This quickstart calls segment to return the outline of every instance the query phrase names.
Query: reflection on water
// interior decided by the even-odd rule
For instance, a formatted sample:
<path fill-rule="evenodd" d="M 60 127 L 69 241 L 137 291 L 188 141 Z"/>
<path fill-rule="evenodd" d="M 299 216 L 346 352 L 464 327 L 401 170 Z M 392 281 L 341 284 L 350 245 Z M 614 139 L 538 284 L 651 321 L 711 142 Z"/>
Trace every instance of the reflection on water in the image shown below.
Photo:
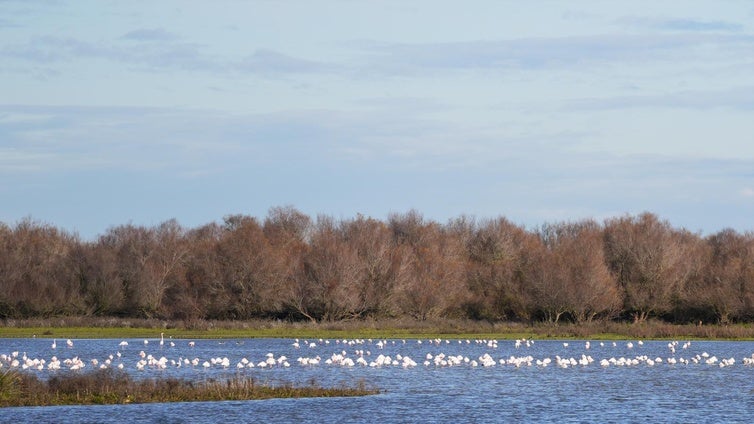
<path fill-rule="evenodd" d="M 128 339 L 123 347 L 120 340 L 73 340 L 73 347 L 58 339 L 54 350 L 50 339 L 0 339 L 0 361 L 4 368 L 24 366 L 41 377 L 66 372 L 75 358 L 83 362 L 85 370 L 103 366 L 121 367 L 138 379 L 169 376 L 193 379 L 220 378 L 238 375 L 252 376 L 263 382 L 308 384 L 312 379 L 321 385 L 352 385 L 361 380 L 384 390 L 382 394 L 360 398 L 294 399 L 236 402 L 211 402 L 129 405 L 19 408 L 0 408 L 0 422 L 120 423 L 126 420 L 135 423 L 294 422 L 379 422 L 383 423 L 428 422 L 751 422 L 749 415 L 754 411 L 754 365 L 748 364 L 754 352 L 753 342 L 699 342 L 671 344 L 657 341 L 591 342 L 588 347 L 586 341 L 538 341 L 516 345 L 515 341 L 447 340 L 298 340 L 274 339 L 198 340 L 191 347 L 188 340 L 154 339 L 147 340 Z M 61 370 L 49 369 L 54 357 L 61 363 Z"/>

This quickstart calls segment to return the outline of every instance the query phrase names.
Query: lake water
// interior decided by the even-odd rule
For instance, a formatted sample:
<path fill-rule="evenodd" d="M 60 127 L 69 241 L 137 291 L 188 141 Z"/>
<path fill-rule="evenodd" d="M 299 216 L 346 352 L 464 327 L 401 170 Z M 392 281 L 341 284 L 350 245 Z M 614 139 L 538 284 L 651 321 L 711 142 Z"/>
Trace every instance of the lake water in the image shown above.
<path fill-rule="evenodd" d="M 591 342 L 588 349 L 585 341 L 534 341 L 527 346 L 527 342 L 478 340 L 307 340 L 279 339 L 197 340 L 191 347 L 188 340 L 155 339 L 127 339 L 128 346 L 120 346 L 121 340 L 72 340 L 74 346 L 68 348 L 65 340 L 56 340 L 56 350 L 51 347 L 53 339 L 0 339 L 0 362 L 5 369 L 26 364 L 41 377 L 67 372 L 75 357 L 83 361 L 85 371 L 104 365 L 114 367 L 120 365 L 137 379 L 170 376 L 192 379 L 221 378 L 243 375 L 272 383 L 288 382 L 306 384 L 313 379 L 318 385 L 354 385 L 360 380 L 385 391 L 378 395 L 355 398 L 305 399 L 98 406 L 0 408 L 0 422 L 39 423 L 143 423 L 368 422 L 391 423 L 422 422 L 580 422 L 679 422 L 752 422 L 754 410 L 754 365 L 747 364 L 754 353 L 754 342 L 687 342 L 647 341 Z M 61 363 L 61 370 L 48 369 L 54 355 Z M 35 369 L 43 359 L 42 371 Z"/>

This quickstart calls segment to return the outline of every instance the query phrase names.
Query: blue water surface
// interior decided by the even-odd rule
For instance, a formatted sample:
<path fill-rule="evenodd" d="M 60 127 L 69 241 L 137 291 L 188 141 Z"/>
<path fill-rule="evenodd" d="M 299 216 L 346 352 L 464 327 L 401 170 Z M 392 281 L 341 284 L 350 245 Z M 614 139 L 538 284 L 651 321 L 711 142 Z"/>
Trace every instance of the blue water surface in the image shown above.
<path fill-rule="evenodd" d="M 562 341 L 523 341 L 518 348 L 514 341 L 468 340 L 320 340 L 268 339 L 196 340 L 191 347 L 188 340 L 156 339 L 127 339 L 128 346 L 120 346 L 122 339 L 72 340 L 73 347 L 58 339 L 54 350 L 51 339 L 0 339 L 0 371 L 32 364 L 27 370 L 44 378 L 61 373 L 82 372 L 103 366 L 118 367 L 137 378 L 179 377 L 195 380 L 248 376 L 270 384 L 356 385 L 359 381 L 382 390 L 378 395 L 353 398 L 331 398 L 126 405 L 0 408 L 0 422 L 59 423 L 146 423 L 369 422 L 390 423 L 423 422 L 454 423 L 542 422 L 575 423 L 607 422 L 624 423 L 646 422 L 683 423 L 704 422 L 751 423 L 754 410 L 754 366 L 748 363 L 754 353 L 754 342 L 704 342 L 630 341 L 610 342 Z M 85 364 L 82 371 L 48 369 L 53 357 L 61 361 L 79 359 Z M 621 360 L 635 361 L 635 365 L 618 365 Z M 45 362 L 41 370 L 35 369 L 43 358 Z M 377 358 L 391 357 L 389 364 Z M 260 362 L 275 362 L 261 368 Z M 256 365 L 250 369 L 244 359 Z M 344 358 L 355 364 L 341 363 Z M 187 359 L 199 365 L 186 364 Z M 318 364 L 305 364 L 314 359 Z"/>

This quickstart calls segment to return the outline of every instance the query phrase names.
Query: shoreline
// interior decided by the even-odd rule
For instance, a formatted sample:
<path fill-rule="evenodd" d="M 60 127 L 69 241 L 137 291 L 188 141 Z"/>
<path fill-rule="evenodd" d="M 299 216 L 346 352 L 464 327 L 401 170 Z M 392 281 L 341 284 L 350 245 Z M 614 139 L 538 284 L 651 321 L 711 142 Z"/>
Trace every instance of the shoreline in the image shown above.
<path fill-rule="evenodd" d="M 754 326 L 748 324 L 715 325 L 670 324 L 652 320 L 636 324 L 622 322 L 602 321 L 583 324 L 527 324 L 515 322 L 486 322 L 463 320 L 410 321 L 404 320 L 356 321 L 323 322 L 247 321 L 169 321 L 153 319 L 144 320 L 104 318 L 68 317 L 59 318 L 0 321 L 0 338 L 159 338 L 161 332 L 168 338 L 180 339 L 285 338 L 312 338 L 321 339 L 358 338 L 401 338 L 410 339 L 433 338 L 453 339 L 472 338 L 495 339 L 581 339 L 604 340 L 640 339 L 651 340 L 687 339 L 692 340 L 754 340 Z"/>

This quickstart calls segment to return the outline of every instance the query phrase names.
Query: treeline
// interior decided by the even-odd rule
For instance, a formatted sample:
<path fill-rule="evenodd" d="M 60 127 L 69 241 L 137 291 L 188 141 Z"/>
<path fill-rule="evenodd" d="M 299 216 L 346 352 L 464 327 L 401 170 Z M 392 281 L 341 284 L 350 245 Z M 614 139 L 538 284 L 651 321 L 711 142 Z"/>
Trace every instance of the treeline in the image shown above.
<path fill-rule="evenodd" d="M 416 211 L 390 215 L 386 222 L 362 216 L 338 220 L 328 216 L 312 218 L 291 207 L 272 208 L 264 220 L 236 214 L 197 228 L 184 228 L 173 219 L 153 227 L 123 225 L 111 228 L 93 241 L 82 241 L 75 235 L 27 218 L 12 226 L 0 223 L 0 319 L 61 316 L 101 316 L 176 319 L 277 319 L 327 321 L 370 318 L 468 318 L 480 320 L 561 321 L 584 322 L 600 319 L 643 321 L 650 317 L 676 323 L 754 321 L 754 234 L 727 229 L 706 237 L 674 227 L 650 213 L 612 218 L 600 223 L 593 220 L 548 224 L 530 231 L 503 218 L 480 220 L 461 216 L 444 224 L 428 220 Z"/>

